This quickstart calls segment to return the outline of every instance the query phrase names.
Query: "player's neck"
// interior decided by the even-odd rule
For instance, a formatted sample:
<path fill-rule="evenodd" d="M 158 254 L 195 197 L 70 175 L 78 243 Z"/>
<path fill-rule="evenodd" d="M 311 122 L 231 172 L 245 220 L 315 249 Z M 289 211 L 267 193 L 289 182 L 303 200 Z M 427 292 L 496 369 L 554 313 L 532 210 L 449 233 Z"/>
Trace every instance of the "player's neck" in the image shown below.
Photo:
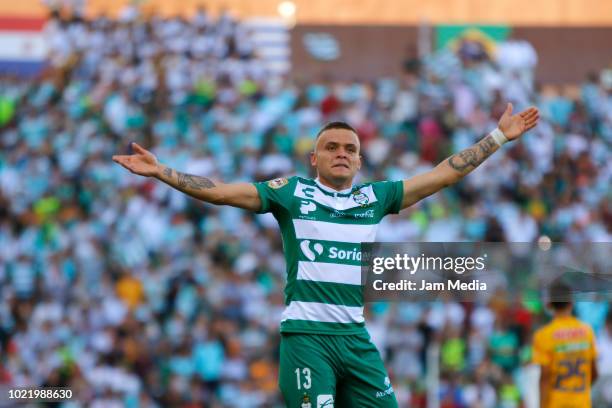
<path fill-rule="evenodd" d="M 348 180 L 340 182 L 336 182 L 336 183 L 331 180 L 328 180 L 323 177 L 319 175 L 316 179 L 320 184 L 324 186 L 339 192 L 349 189 L 352 187 L 352 180 Z"/>
<path fill-rule="evenodd" d="M 572 316 L 572 309 L 568 309 L 566 310 L 556 311 L 554 315 L 556 319 L 557 318 L 561 318 L 570 317 Z"/>

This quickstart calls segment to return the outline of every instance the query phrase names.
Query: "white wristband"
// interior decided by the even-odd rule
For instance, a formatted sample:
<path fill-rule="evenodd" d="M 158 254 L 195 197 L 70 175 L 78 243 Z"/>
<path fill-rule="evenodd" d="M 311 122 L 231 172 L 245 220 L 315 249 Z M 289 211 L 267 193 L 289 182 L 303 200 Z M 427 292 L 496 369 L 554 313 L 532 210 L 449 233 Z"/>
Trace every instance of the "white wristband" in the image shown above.
<path fill-rule="evenodd" d="M 490 134 L 495 141 L 499 146 L 501 146 L 509 141 L 503 133 L 499 128 L 495 128 Z"/>

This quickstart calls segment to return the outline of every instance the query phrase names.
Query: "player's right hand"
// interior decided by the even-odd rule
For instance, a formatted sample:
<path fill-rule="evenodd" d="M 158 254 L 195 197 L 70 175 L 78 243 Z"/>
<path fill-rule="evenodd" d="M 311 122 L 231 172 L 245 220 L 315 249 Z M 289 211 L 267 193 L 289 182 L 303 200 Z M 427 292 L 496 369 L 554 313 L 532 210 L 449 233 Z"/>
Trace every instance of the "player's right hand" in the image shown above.
<path fill-rule="evenodd" d="M 132 142 L 131 145 L 134 151 L 134 154 L 128 155 L 116 155 L 112 156 L 112 160 L 121 165 L 133 173 L 136 174 L 149 177 L 156 177 L 159 173 L 159 167 L 157 159 L 153 154 L 136 143 Z"/>

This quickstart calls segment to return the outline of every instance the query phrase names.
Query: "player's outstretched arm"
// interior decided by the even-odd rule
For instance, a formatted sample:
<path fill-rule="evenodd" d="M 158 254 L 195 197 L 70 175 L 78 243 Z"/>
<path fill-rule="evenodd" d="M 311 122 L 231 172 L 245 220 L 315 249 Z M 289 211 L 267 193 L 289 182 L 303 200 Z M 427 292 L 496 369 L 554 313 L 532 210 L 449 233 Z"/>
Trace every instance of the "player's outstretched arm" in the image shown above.
<path fill-rule="evenodd" d="M 205 177 L 183 173 L 159 163 L 153 154 L 135 143 L 131 143 L 135 154 L 127 155 L 116 155 L 112 157 L 113 160 L 135 174 L 159 179 L 172 187 L 197 199 L 217 205 L 229 205 L 258 212 L 262 205 L 256 187 L 249 183 L 236 183 L 228 184 L 215 182 Z"/>
<path fill-rule="evenodd" d="M 431 171 L 403 181 L 403 196 L 402 209 L 408 207 L 445 187 L 457 182 L 472 171 L 497 150 L 505 140 L 500 139 L 514 140 L 537 125 L 539 114 L 537 108 L 532 107 L 512 116 L 512 104 L 509 103 L 506 110 L 498 122 L 498 129 L 485 137 L 470 147 L 450 157 L 439 164 Z"/>

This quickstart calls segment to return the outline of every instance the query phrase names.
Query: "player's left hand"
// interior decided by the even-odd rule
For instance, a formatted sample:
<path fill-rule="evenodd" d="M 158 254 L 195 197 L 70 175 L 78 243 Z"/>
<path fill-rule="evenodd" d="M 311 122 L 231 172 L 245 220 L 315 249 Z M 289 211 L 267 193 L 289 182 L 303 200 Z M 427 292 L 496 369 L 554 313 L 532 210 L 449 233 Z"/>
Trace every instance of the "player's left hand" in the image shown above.
<path fill-rule="evenodd" d="M 531 107 L 517 114 L 512 115 L 513 107 L 511 103 L 508 103 L 507 107 L 498 123 L 498 127 L 504 134 L 508 140 L 514 140 L 537 125 L 539 118 L 539 112 L 537 108 Z"/>

